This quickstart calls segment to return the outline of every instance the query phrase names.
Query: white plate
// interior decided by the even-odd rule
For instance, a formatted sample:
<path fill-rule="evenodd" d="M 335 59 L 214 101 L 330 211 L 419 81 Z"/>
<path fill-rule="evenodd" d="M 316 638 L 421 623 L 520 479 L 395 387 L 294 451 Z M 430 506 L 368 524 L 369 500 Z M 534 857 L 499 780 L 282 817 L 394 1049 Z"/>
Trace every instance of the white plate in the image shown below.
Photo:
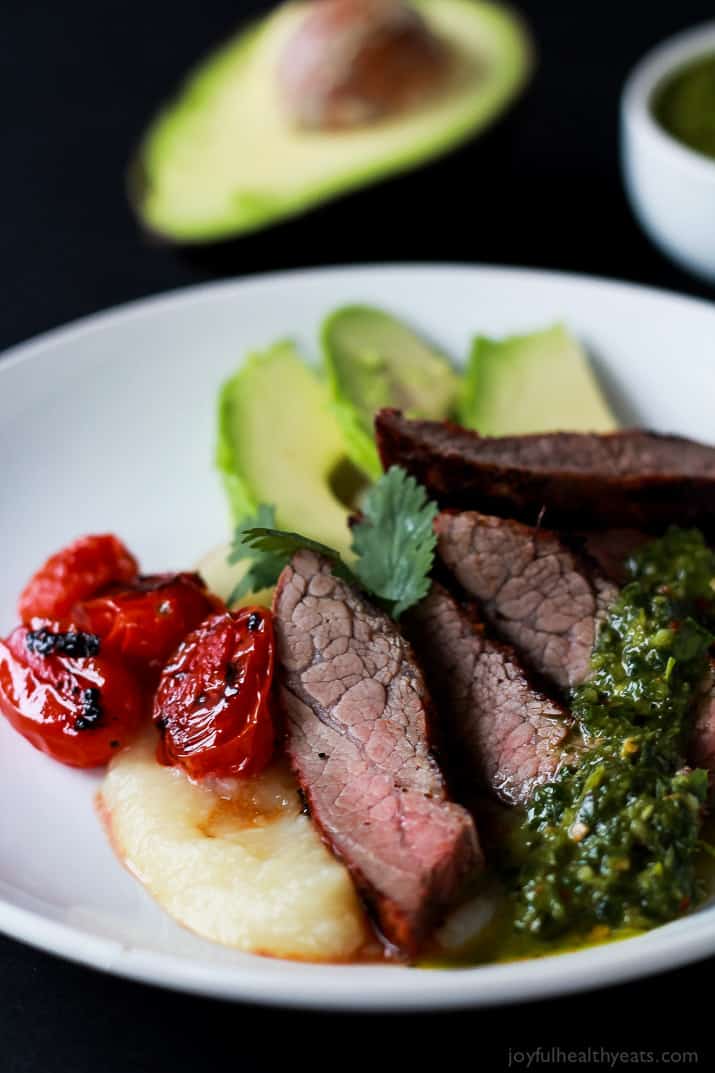
<path fill-rule="evenodd" d="M 712 441 L 715 392 L 715 308 L 705 303 L 628 285 L 555 274 L 487 268 L 400 266 L 301 272 L 212 285 L 138 303 L 52 333 L 8 353 L 0 363 L 0 630 L 13 626 L 15 598 L 23 582 L 49 552 L 84 532 L 113 530 L 123 537 L 149 571 L 186 568 L 227 535 L 228 518 L 212 462 L 216 389 L 247 351 L 289 334 L 314 355 L 316 328 L 323 314 L 339 303 L 361 301 L 382 304 L 408 319 L 458 357 L 466 353 L 471 334 L 525 331 L 562 318 L 587 343 L 623 419 Z M 441 1008 L 524 1000 L 611 983 L 672 967 L 715 951 L 715 905 L 628 942 L 541 960 L 455 971 L 430 971 L 378 966 L 316 966 L 250 957 L 202 941 L 172 923 L 116 860 L 92 811 L 97 776 L 68 770 L 43 757 L 0 721 L 0 928 L 9 935 L 104 970 L 158 984 L 228 998 L 313 1007 L 371 1009 Z"/>

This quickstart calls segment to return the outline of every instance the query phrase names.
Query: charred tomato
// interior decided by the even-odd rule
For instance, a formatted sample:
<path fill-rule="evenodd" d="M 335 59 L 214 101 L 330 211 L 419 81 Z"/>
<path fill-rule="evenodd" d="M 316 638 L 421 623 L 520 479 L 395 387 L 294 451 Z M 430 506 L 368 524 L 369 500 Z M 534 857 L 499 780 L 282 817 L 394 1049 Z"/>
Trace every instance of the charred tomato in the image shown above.
<path fill-rule="evenodd" d="M 53 620 L 65 620 L 77 603 L 101 592 L 111 585 L 132 582 L 138 575 L 138 563 L 121 541 L 112 534 L 83 536 L 50 557 L 33 576 L 20 595 L 18 609 L 21 621 L 28 626 L 34 619 Z"/>
<path fill-rule="evenodd" d="M 154 700 L 154 719 L 161 732 L 159 758 L 162 762 L 182 767 L 191 778 L 256 774 L 270 761 L 274 745 L 274 731 L 269 699 L 274 663 L 274 638 L 270 611 L 257 607 L 243 609 L 235 614 L 227 612 L 211 616 L 185 639 L 163 672 Z"/>
<path fill-rule="evenodd" d="M 100 654 L 100 642 L 97 637 L 73 630 L 62 632 L 47 628 L 34 630 L 18 626 L 5 641 L 0 641 L 0 710 L 15 729 L 37 748 L 55 759 L 71 766 L 87 768 L 105 764 L 114 752 L 129 741 L 138 727 L 147 708 L 138 682 L 118 661 Z"/>
<path fill-rule="evenodd" d="M 157 674 L 185 637 L 213 612 L 223 608 L 222 602 L 208 592 L 199 574 L 181 573 L 155 575 L 138 578 L 132 585 L 114 589 L 101 596 L 85 601 L 75 609 L 75 619 L 86 631 L 102 638 L 103 648 L 138 669 Z"/>

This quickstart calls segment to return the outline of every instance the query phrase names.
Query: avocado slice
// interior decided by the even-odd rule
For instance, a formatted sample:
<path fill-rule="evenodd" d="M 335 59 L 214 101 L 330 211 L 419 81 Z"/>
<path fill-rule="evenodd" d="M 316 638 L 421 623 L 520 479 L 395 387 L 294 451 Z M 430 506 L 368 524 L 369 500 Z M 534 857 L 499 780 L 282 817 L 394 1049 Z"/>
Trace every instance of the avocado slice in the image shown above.
<path fill-rule="evenodd" d="M 302 533 L 348 554 L 350 535 L 347 523 L 349 510 L 333 491 L 346 459 L 342 434 L 331 408 L 327 388 L 303 361 L 292 343 L 285 340 L 262 352 L 252 354 L 234 376 L 224 384 L 219 397 L 217 464 L 223 478 L 235 522 L 255 513 L 260 503 L 275 505 L 277 526 Z"/>
<path fill-rule="evenodd" d="M 458 412 L 460 423 L 485 435 L 515 435 L 560 430 L 606 432 L 618 427 L 584 350 L 563 325 L 555 325 L 543 331 L 496 340 L 480 336 L 474 340 Z"/>
<path fill-rule="evenodd" d="M 130 192 L 137 214 L 148 229 L 171 240 L 184 243 L 215 241 L 252 231 L 395 172 L 406 170 L 446 151 L 492 122 L 524 84 L 530 68 L 530 41 L 519 19 L 505 7 L 481 0 L 411 0 L 431 28 L 455 53 L 454 73 L 448 87 L 415 110 L 359 128 L 335 132 L 303 130 L 293 126 L 281 107 L 276 85 L 276 71 L 283 46 L 306 14 L 305 0 L 283 4 L 275 13 L 247 28 L 210 56 L 192 73 L 176 97 L 155 119 L 145 136 L 131 174 Z"/>
<path fill-rule="evenodd" d="M 419 338 L 408 326 L 386 312 L 369 306 L 354 305 L 338 309 L 326 318 L 321 329 L 323 353 L 336 414 L 344 435 L 346 449 L 352 461 L 369 476 L 377 479 L 382 471 L 374 440 L 373 421 L 375 412 L 384 407 L 397 407 L 410 416 L 441 420 L 453 414 L 460 390 L 460 379 L 442 354 Z"/>

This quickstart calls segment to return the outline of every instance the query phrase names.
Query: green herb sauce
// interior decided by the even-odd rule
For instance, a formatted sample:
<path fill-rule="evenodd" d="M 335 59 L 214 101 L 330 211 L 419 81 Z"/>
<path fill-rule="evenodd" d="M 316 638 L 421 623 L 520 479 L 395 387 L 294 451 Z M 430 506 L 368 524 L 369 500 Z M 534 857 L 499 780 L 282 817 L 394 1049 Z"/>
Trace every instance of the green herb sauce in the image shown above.
<path fill-rule="evenodd" d="M 689 147 L 707 156 L 715 158 L 715 54 L 702 57 L 679 70 L 668 79 L 656 94 L 653 103 L 653 112 L 660 123 L 669 133 Z"/>
<path fill-rule="evenodd" d="M 571 704 L 586 746 L 578 767 L 564 769 L 557 779 L 537 790 L 509 843 L 506 868 L 514 899 L 514 928 L 526 939 L 551 942 L 566 935 L 603 937 L 611 932 L 640 930 L 675 917 L 692 903 L 696 889 L 696 858 L 708 775 L 686 768 L 685 753 L 693 703 L 707 670 L 715 613 L 715 557 L 698 531 L 673 529 L 635 554 L 627 563 L 628 581 L 600 630 L 594 651 L 590 679 L 572 692 Z"/>

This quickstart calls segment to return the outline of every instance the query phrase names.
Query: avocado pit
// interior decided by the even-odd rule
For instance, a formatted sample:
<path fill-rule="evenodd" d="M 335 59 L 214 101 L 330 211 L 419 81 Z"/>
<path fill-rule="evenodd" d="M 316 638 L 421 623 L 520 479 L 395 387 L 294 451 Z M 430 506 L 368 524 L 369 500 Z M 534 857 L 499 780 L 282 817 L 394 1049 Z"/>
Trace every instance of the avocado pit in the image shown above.
<path fill-rule="evenodd" d="M 278 65 L 279 89 L 284 110 L 294 124 L 303 129 L 331 131 L 351 129 L 413 109 L 442 89 L 451 70 L 451 52 L 416 10 L 401 0 L 312 0 L 308 13 L 286 44 Z"/>

